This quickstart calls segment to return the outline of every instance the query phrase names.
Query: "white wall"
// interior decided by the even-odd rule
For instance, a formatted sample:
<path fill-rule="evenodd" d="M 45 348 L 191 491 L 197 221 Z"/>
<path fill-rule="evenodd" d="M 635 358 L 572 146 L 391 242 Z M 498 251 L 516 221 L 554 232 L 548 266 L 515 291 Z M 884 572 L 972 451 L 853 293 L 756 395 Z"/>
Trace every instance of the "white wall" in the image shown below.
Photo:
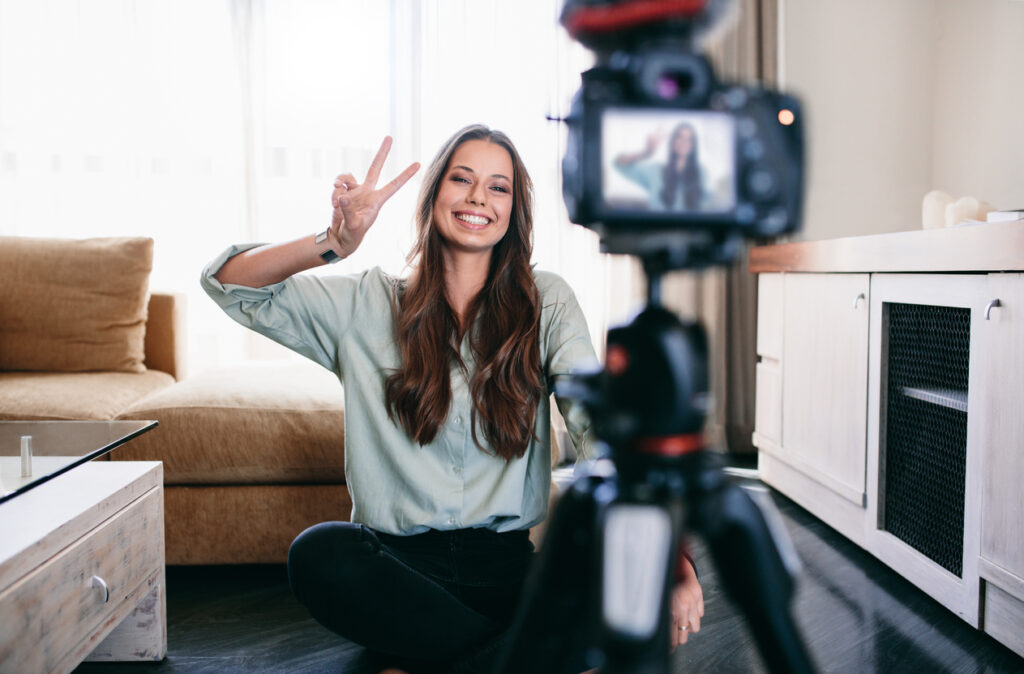
<path fill-rule="evenodd" d="M 780 0 L 780 79 L 783 87 L 801 96 L 806 106 L 809 174 L 802 239 L 811 240 L 916 229 L 921 227 L 921 199 L 931 189 L 942 189 L 955 197 L 972 195 L 1005 209 L 1024 205 L 1024 137 L 1019 119 L 1024 116 L 1024 43 L 1018 38 L 1024 28 L 1024 2 L 1011 0 Z"/>
<path fill-rule="evenodd" d="M 934 152 L 933 185 L 956 196 L 971 195 L 990 202 L 998 209 L 1024 208 L 1024 38 L 1024 3 L 1019 0 L 941 0 L 934 63 L 936 82 L 933 108 Z"/>

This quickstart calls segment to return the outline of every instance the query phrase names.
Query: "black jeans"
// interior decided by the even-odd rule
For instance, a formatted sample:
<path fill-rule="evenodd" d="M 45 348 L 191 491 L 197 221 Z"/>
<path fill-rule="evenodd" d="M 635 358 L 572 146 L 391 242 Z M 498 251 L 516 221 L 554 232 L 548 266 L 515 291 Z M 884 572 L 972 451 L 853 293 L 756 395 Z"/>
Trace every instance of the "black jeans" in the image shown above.
<path fill-rule="evenodd" d="M 372 531 L 366 526 L 343 522 L 325 522 L 305 530 L 290 546 L 288 565 L 289 581 L 298 600 L 307 607 L 313 617 L 327 628 L 383 657 L 380 662 L 417 671 L 484 671 L 503 645 L 499 635 L 511 623 L 534 550 L 527 531 L 498 533 L 485 529 L 433 531 L 411 536 L 394 536 Z"/>

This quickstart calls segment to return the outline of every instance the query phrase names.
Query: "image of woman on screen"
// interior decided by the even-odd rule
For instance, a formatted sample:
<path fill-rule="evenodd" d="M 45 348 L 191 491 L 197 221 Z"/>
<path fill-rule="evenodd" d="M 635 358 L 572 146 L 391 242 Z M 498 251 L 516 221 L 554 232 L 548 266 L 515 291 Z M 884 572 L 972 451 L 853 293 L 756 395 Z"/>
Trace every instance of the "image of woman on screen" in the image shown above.
<path fill-rule="evenodd" d="M 620 154 L 614 158 L 614 166 L 621 174 L 644 189 L 648 196 L 648 209 L 658 211 L 696 211 L 705 209 L 705 197 L 698 148 L 698 137 L 692 124 L 684 122 L 675 127 L 669 137 L 666 162 L 652 160 L 665 139 L 662 132 L 653 133 L 647 139 L 645 147 L 637 152 Z"/>

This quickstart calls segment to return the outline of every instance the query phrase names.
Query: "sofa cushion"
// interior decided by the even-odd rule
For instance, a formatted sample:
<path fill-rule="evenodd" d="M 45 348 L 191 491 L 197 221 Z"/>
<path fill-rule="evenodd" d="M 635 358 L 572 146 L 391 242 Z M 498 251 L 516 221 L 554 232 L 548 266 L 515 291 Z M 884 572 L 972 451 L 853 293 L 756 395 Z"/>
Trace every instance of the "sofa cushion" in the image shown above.
<path fill-rule="evenodd" d="M 132 406 L 118 417 L 124 419 L 157 419 L 159 427 L 131 441 L 112 455 L 114 460 L 159 460 L 164 462 L 165 484 L 269 484 L 344 483 L 344 402 L 341 384 L 331 372 L 306 361 L 289 361 L 282 363 L 250 363 L 206 372 L 186 379 Z"/>
<path fill-rule="evenodd" d="M 349 521 L 353 502 L 344 484 L 304 485 L 168 486 L 164 491 L 166 540 L 166 561 L 167 565 L 222 564 L 284 564 L 287 560 L 289 546 L 296 536 L 307 528 L 323 521 Z M 155 429 L 137 439 L 159 431 Z"/>
<path fill-rule="evenodd" d="M 148 238 L 107 238 L 76 240 L 15 237 L 0 237 L 0 287 L 4 291 L 0 299 L 0 371 L 86 372 L 91 371 L 144 372 L 144 346 L 148 280 L 152 265 L 153 241 Z"/>
<path fill-rule="evenodd" d="M 0 372 L 0 420 L 68 420 L 113 419 L 132 404 L 174 383 L 174 378 L 166 373 L 152 370 L 140 373 L 107 372 L 85 373 L 13 372 Z"/>

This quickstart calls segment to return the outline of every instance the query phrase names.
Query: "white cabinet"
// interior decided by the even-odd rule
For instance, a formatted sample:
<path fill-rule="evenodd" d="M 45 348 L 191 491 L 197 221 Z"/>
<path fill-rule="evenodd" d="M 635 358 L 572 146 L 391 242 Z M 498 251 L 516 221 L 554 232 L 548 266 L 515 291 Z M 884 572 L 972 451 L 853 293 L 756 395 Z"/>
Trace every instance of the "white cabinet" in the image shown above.
<path fill-rule="evenodd" d="M 1024 273 L 760 273 L 759 286 L 756 444 L 762 479 L 853 540 L 958 615 L 1024 656 L 1024 427 Z"/>
<path fill-rule="evenodd" d="M 820 516 L 831 525 L 859 542 L 862 536 L 865 495 L 865 476 L 869 274 L 790 274 L 762 274 L 759 280 L 757 395 L 755 444 L 760 449 L 759 469 L 764 480 Z"/>
<path fill-rule="evenodd" d="M 999 306 L 986 307 L 988 319 L 983 321 L 985 351 L 982 364 L 983 380 L 980 402 L 986 421 L 980 429 L 981 464 L 981 532 L 979 569 L 983 591 L 982 628 L 1013 649 L 1024 656 L 1024 347 L 1024 274 L 988 274 L 988 302 L 998 298 Z"/>

